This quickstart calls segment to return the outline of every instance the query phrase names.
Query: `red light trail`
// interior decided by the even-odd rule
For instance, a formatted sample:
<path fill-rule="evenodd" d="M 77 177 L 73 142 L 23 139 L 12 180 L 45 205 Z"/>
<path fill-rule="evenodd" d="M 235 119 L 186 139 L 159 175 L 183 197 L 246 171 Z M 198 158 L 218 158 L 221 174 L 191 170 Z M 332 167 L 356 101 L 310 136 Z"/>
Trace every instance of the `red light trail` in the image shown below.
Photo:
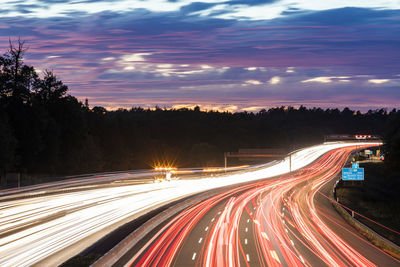
<path fill-rule="evenodd" d="M 156 233 L 132 258 L 129 265 L 144 266 L 163 266 L 189 264 L 200 266 L 250 266 L 254 265 L 267 266 L 313 266 L 317 265 L 342 266 L 354 265 L 359 266 L 373 266 L 377 264 L 368 255 L 362 254 L 339 233 L 330 227 L 325 221 L 330 215 L 326 212 L 326 208 L 315 202 L 316 193 L 340 172 L 348 157 L 355 147 L 345 147 L 328 152 L 314 163 L 291 174 L 240 186 L 197 203 L 175 216 Z M 189 249 L 197 251 L 187 256 Z M 387 255 L 389 259 L 398 264 L 399 262 Z"/>

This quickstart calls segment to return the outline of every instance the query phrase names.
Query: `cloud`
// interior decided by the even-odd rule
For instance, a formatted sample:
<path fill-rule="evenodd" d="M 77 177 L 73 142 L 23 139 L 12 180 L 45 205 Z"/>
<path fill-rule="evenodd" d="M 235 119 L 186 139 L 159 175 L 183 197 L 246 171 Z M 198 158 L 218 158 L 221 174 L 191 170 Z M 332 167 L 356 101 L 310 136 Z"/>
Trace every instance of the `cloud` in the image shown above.
<path fill-rule="evenodd" d="M 346 76 L 342 76 L 334 77 L 336 76 L 332 76 L 330 77 L 317 77 L 309 79 L 303 80 L 300 82 L 305 83 L 313 82 L 324 83 L 330 83 L 335 80 L 343 81 L 351 77 Z"/>
<path fill-rule="evenodd" d="M 133 104 L 153 105 L 160 103 L 166 105 L 191 103 L 191 98 L 200 99 L 203 105 L 215 103 L 220 107 L 225 102 L 241 109 L 270 103 L 338 105 L 345 103 L 361 106 L 354 94 L 366 95 L 366 104 L 398 103 L 400 96 L 394 86 L 400 65 L 400 37 L 396 26 L 399 10 L 389 10 L 390 5 L 384 6 L 382 1 L 370 1 L 361 8 L 344 8 L 344 1 L 263 1 L 160 1 L 93 1 L 45 1 L 29 0 L 37 6 L 25 6 L 30 12 L 27 16 L 18 15 L 18 7 L 9 0 L 0 4 L 7 11 L 0 18 L 0 47 L 4 52 L 8 46 L 8 36 L 15 40 L 20 36 L 29 46 L 26 62 L 40 69 L 52 69 L 68 84 L 72 94 L 105 104 L 119 106 Z M 379 87 L 369 80 L 390 80 L 390 82 L 381 82 Z M 322 92 L 316 83 L 324 83 Z M 382 8 L 367 8 L 380 4 Z M 41 8 L 47 2 L 48 10 Z"/>
<path fill-rule="evenodd" d="M 279 76 L 276 76 L 272 77 L 269 81 L 269 83 L 273 85 L 277 84 L 281 82 L 281 78 Z"/>
<path fill-rule="evenodd" d="M 151 53 L 136 53 L 132 54 L 124 55 L 121 57 L 122 61 L 127 62 L 139 62 L 146 61 L 145 57 L 153 54 Z"/>
<path fill-rule="evenodd" d="M 226 4 L 235 5 L 244 5 L 253 6 L 269 4 L 275 2 L 280 1 L 278 0 L 230 0 L 225 2 Z"/>
<path fill-rule="evenodd" d="M 281 18 L 282 23 L 291 23 L 295 22 L 299 25 L 314 25 L 327 26 L 331 25 L 340 26 L 355 26 L 373 24 L 395 24 L 395 22 L 387 19 L 391 17 L 393 18 L 398 15 L 398 10 L 385 10 L 381 8 L 377 9 L 372 8 L 368 8 L 364 7 L 343 7 L 313 11 L 302 8 L 297 12 L 293 12 L 288 16 Z M 396 8 L 400 9 L 400 5 Z"/>
<path fill-rule="evenodd" d="M 286 69 L 286 73 L 294 73 L 295 72 L 293 68 L 294 67 L 289 67 Z"/>
<path fill-rule="evenodd" d="M 194 12 L 199 12 L 203 15 L 228 19 L 263 20 L 281 18 L 290 15 L 309 14 L 309 19 L 321 19 L 321 17 L 315 18 L 315 11 L 328 12 L 322 19 L 334 16 L 328 11 L 338 9 L 353 9 L 358 8 L 388 10 L 400 9 L 400 4 L 396 1 L 374 0 L 376 1 L 361 0 L 352 2 L 350 8 L 348 1 L 329 0 L 316 2 L 311 0 L 228 0 L 224 1 L 210 0 L 198 0 L 194 1 L 186 0 L 179 1 L 163 0 L 141 1 L 143 0 L 68 0 L 31 0 L 27 3 L 22 1 L 5 0 L 3 4 L 6 16 L 14 17 L 22 15 L 39 18 L 53 17 L 62 16 L 60 17 L 70 16 L 71 13 L 92 14 L 104 12 L 113 12 L 120 13 L 129 12 L 137 10 L 144 10 L 150 12 L 180 12 L 183 14 L 191 14 Z M 358 17 L 362 16 L 367 17 L 368 13 L 356 14 L 355 10 L 344 11 L 337 14 L 344 22 L 351 20 L 351 16 L 346 13 L 354 14 Z"/>
<path fill-rule="evenodd" d="M 392 80 L 388 79 L 369 79 L 368 82 L 374 84 L 381 84 L 386 83 Z"/>
<path fill-rule="evenodd" d="M 180 10 L 183 13 L 191 13 L 207 9 L 214 7 L 214 6 L 218 4 L 214 3 L 196 2 L 193 2 L 189 4 L 181 7 Z"/>
<path fill-rule="evenodd" d="M 262 84 L 262 82 L 257 80 L 249 80 L 245 81 L 246 84 L 253 85 L 258 85 Z"/>

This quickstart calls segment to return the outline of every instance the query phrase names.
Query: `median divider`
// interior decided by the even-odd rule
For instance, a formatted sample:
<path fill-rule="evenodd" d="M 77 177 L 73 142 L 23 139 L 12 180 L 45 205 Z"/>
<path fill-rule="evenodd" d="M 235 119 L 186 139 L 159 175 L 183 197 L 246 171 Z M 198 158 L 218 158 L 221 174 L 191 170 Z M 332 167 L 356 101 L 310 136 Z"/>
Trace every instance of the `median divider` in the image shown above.
<path fill-rule="evenodd" d="M 398 259 L 400 259 L 400 247 L 389 240 L 383 237 L 359 221 L 346 211 L 339 202 L 336 201 L 335 196 L 336 188 L 338 184 L 336 182 L 330 194 L 331 202 L 334 207 L 339 214 L 344 218 L 346 222 L 352 226 L 361 234 L 365 237 L 372 243 L 389 254 Z"/>

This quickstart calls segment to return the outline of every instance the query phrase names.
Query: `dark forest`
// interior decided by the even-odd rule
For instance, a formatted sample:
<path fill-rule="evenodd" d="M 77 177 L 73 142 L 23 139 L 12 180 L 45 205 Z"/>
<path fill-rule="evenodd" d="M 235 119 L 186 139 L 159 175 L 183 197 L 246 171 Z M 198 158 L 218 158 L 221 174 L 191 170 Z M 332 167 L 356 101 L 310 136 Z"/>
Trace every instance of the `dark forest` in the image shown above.
<path fill-rule="evenodd" d="M 240 148 L 282 148 L 289 150 L 323 142 L 326 134 L 374 134 L 382 136 L 386 144 L 385 153 L 387 167 L 400 169 L 400 111 L 380 109 L 363 113 L 345 108 L 343 110 L 335 109 L 281 107 L 261 110 L 257 113 L 240 112 L 236 113 L 202 111 L 198 108 L 191 109 L 167 109 L 163 108 L 145 109 L 139 107 L 110 111 L 98 106 L 90 108 L 87 100 L 83 103 L 73 96 L 68 94 L 68 87 L 51 71 L 47 70 L 39 75 L 33 66 L 26 65 L 23 60 L 25 51 L 23 42 L 19 42 L 15 45 L 10 43 L 10 49 L 0 57 L 0 173 L 15 172 L 32 175 L 50 176 L 145 168 L 150 168 L 156 161 L 170 161 L 179 167 L 212 166 L 223 164 L 223 152 L 236 151 Z"/>

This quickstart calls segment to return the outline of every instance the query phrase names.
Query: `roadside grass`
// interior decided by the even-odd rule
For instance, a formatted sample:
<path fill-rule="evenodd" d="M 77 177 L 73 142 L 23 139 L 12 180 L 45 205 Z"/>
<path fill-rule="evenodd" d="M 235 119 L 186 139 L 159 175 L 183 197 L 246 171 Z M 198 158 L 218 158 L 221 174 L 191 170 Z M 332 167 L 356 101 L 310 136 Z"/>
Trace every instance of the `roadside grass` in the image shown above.
<path fill-rule="evenodd" d="M 340 203 L 361 214 L 400 233 L 400 173 L 395 173 L 385 170 L 384 163 L 364 163 L 359 166 L 364 168 L 365 176 L 365 180 L 362 187 L 349 186 L 343 185 L 337 188 L 337 195 Z M 355 218 L 376 232 L 398 245 L 400 245 L 400 235 L 399 235 L 355 214 Z"/>

